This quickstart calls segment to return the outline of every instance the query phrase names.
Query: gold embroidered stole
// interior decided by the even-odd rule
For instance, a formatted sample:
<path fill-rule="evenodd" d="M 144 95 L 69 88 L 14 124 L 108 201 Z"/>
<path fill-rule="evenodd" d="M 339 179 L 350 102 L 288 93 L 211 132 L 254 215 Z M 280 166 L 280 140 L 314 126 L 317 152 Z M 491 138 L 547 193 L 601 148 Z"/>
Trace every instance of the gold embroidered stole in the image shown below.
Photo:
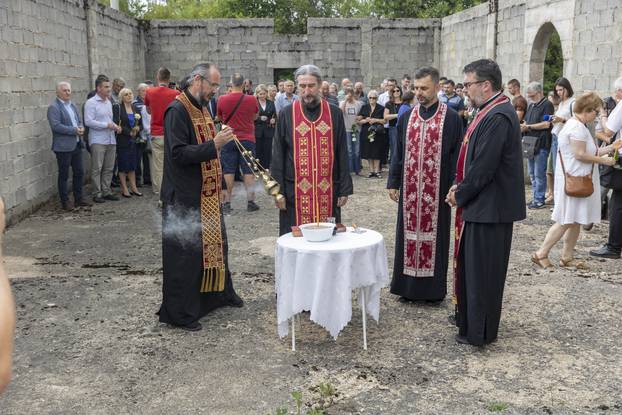
<path fill-rule="evenodd" d="M 333 166 L 334 156 L 332 119 L 329 105 L 325 100 L 321 100 L 320 116 L 313 122 L 307 119 L 302 108 L 301 102 L 297 100 L 292 105 L 293 128 L 292 137 L 294 152 L 296 225 L 324 221 L 333 215 Z"/>
<path fill-rule="evenodd" d="M 203 257 L 203 275 L 200 288 L 200 292 L 224 292 L 225 278 L 225 268 L 221 222 L 220 203 L 222 180 L 220 164 L 218 158 L 205 162 L 201 162 L 202 184 L 200 207 L 200 213 L 202 233 Z M 206 108 L 199 109 L 191 103 L 185 92 L 178 95 L 176 99 L 182 103 L 190 116 L 198 144 L 202 144 L 213 139 L 216 134 L 214 123 Z"/>

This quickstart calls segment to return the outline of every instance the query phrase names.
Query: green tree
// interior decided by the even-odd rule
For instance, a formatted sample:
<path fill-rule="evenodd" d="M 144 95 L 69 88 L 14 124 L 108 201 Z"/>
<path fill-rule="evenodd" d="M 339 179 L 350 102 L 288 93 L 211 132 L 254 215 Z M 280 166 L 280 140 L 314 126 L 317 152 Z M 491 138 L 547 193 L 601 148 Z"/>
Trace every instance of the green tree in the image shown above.
<path fill-rule="evenodd" d="M 550 37 L 546 55 L 544 67 L 543 85 L 545 96 L 550 91 L 554 89 L 555 81 L 563 75 L 563 56 L 560 37 L 557 31 L 553 31 Z"/>
<path fill-rule="evenodd" d="M 153 0 L 120 0 L 120 9 L 140 19 L 189 19 L 212 18 L 275 18 L 275 31 L 282 33 L 305 33 L 307 19 L 311 17 L 378 17 L 382 18 L 433 17 L 442 17 L 480 3 L 484 0 L 318 0 L 314 1 L 304 0 L 168 0 L 164 2 Z M 109 0 L 99 0 L 105 4 L 109 4 Z"/>

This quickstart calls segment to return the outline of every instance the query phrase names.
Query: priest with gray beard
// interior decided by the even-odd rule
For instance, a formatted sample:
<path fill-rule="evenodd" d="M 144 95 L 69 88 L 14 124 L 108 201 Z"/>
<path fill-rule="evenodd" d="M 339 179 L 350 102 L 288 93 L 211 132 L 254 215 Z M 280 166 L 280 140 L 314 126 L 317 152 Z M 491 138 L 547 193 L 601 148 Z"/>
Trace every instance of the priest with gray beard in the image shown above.
<path fill-rule="evenodd" d="M 219 88 L 220 72 L 214 64 L 203 63 L 196 66 L 182 83 L 182 92 L 167 108 L 164 118 L 164 173 L 161 191 L 161 199 L 163 206 L 162 254 L 163 258 L 163 299 L 159 314 L 159 321 L 189 331 L 201 331 L 200 319 L 212 310 L 224 306 L 242 307 L 243 302 L 234 291 L 228 264 L 228 251 L 226 231 L 220 205 L 222 174 L 218 157 L 218 150 L 233 138 L 232 130 L 227 127 L 217 133 L 211 116 L 206 107 L 209 96 Z"/>
<path fill-rule="evenodd" d="M 339 224 L 341 220 L 341 207 L 345 205 L 353 190 L 348 164 L 346 133 L 342 112 L 337 106 L 330 104 L 321 98 L 320 90 L 322 78 L 319 68 L 313 65 L 304 65 L 296 70 L 295 77 L 299 98 L 280 112 L 274 138 L 270 173 L 280 185 L 284 199 L 276 204 L 280 210 L 279 225 L 279 234 L 283 235 L 291 231 L 292 226 L 321 221 L 333 216 Z"/>

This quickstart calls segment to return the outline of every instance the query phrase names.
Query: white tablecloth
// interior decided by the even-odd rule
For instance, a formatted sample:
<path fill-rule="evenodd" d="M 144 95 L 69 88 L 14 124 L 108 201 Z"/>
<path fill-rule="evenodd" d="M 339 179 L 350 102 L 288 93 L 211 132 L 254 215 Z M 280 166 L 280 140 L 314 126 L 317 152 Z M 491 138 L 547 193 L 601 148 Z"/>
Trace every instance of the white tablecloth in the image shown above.
<path fill-rule="evenodd" d="M 275 277 L 277 297 L 277 313 L 278 335 L 282 337 L 288 335 L 288 319 L 303 311 L 310 311 L 311 320 L 327 329 L 335 339 L 352 317 L 352 290 L 362 288 L 365 292 L 366 313 L 378 322 L 379 316 L 380 292 L 389 282 L 386 251 L 382 235 L 372 229 L 360 234 L 354 233 L 350 227 L 346 232 L 335 235 L 331 240 L 323 242 L 307 242 L 301 237 L 293 237 L 291 232 L 277 239 L 275 258 Z"/>

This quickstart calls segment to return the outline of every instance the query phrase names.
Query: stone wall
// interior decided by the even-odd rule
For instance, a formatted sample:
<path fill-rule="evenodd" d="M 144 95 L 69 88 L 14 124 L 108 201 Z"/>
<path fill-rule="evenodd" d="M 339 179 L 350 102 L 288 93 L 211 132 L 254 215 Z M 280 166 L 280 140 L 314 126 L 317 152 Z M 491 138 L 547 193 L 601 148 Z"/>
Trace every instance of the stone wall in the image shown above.
<path fill-rule="evenodd" d="M 48 105 L 54 99 L 56 82 L 64 80 L 71 82 L 75 103 L 81 106 L 95 76 L 102 71 L 112 77 L 121 76 L 126 77 L 131 87 L 144 78 L 144 48 L 139 23 L 117 11 L 99 5 L 92 0 L 6 0 L 0 3 L 0 191 L 7 209 L 9 221 L 14 221 L 36 208 L 55 194 L 57 171 L 55 155 L 51 152 L 51 133 L 46 115 Z M 90 40 L 88 34 L 88 26 L 93 28 Z"/>
<path fill-rule="evenodd" d="M 257 83 L 273 83 L 275 69 L 293 69 L 305 63 L 314 63 L 322 69 L 327 79 L 337 81 L 344 77 L 364 81 L 367 87 L 377 85 L 385 76 L 398 78 L 422 65 L 436 65 L 446 75 L 457 81 L 462 79 L 461 67 L 476 58 L 495 57 L 501 66 L 505 81 L 515 77 L 523 83 L 541 79 L 544 58 L 550 34 L 557 30 L 562 44 L 565 76 L 569 78 L 578 92 L 592 88 L 604 95 L 611 93 L 611 83 L 622 74 L 622 2 L 615 0 L 498 0 L 498 11 L 486 3 L 442 19 L 309 19 L 306 35 L 275 34 L 273 19 L 223 19 L 139 22 L 119 12 L 100 5 L 94 0 L 2 0 L 0 4 L 0 194 L 5 200 L 10 220 L 17 220 L 56 193 L 56 161 L 50 149 L 51 135 L 46 117 L 47 105 L 53 100 L 56 81 L 68 80 L 72 83 L 75 103 L 81 105 L 97 74 L 104 73 L 111 77 L 123 77 L 132 89 L 143 79 L 153 78 L 158 66 L 168 66 L 177 80 L 199 61 L 212 61 L 220 66 L 225 80 L 234 72 L 240 72 Z"/>
<path fill-rule="evenodd" d="M 147 64 L 147 73 L 151 78 L 159 66 L 167 66 L 176 78 L 181 78 L 196 62 L 209 61 L 218 63 L 224 80 L 237 71 L 259 83 L 274 83 L 274 69 L 295 68 L 306 63 L 312 63 L 318 66 L 329 80 L 338 81 L 345 77 L 357 80 L 365 80 L 366 84 L 377 84 L 386 76 L 400 77 L 405 73 L 411 73 L 415 67 L 437 61 L 438 49 L 434 40 L 440 35 L 440 21 L 436 19 L 429 20 L 409 19 L 381 20 L 359 19 L 309 19 L 307 33 L 303 35 L 286 35 L 274 33 L 273 19 L 208 19 L 202 20 L 168 21 L 152 21 L 146 33 L 146 39 L 149 56 Z"/>

